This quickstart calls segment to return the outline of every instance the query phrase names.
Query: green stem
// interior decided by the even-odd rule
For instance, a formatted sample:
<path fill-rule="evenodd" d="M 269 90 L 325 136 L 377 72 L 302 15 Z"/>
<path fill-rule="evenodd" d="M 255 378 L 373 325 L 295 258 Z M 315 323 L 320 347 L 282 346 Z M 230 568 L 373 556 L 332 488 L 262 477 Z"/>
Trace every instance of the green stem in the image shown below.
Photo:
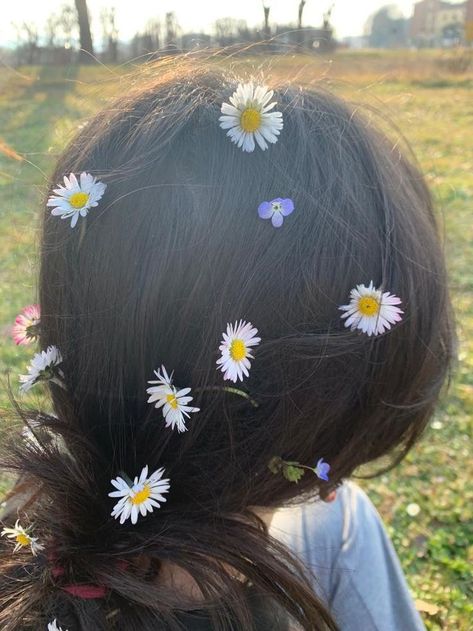
<path fill-rule="evenodd" d="M 133 485 L 133 480 L 123 471 L 119 471 L 118 473 L 118 477 L 121 477 L 131 488 Z"/>
<path fill-rule="evenodd" d="M 87 217 L 83 217 L 83 221 L 80 221 L 80 230 L 78 244 L 78 249 L 80 249 L 83 240 L 86 232 L 86 221 Z"/>
<path fill-rule="evenodd" d="M 237 388 L 232 387 L 228 386 L 208 386 L 210 387 L 196 388 L 195 391 L 225 391 L 242 397 L 246 399 L 250 402 L 253 407 L 258 408 L 259 404 L 255 400 L 251 398 L 249 394 Z"/>
<path fill-rule="evenodd" d="M 290 466 L 294 466 L 312 471 L 314 474 L 315 472 L 315 468 L 304 465 L 296 461 L 284 461 L 283 459 L 283 463 L 286 465 Z"/>

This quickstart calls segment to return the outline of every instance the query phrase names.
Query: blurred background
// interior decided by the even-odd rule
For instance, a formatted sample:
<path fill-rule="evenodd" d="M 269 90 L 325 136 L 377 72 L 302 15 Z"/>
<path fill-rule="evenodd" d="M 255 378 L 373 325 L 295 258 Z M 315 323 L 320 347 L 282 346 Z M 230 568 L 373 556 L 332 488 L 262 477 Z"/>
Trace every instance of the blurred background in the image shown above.
<path fill-rule="evenodd" d="M 304 84 L 321 84 L 357 104 L 375 107 L 396 126 L 393 143 L 409 141 L 433 192 L 449 265 L 451 286 L 459 327 L 459 360 L 448 396 L 444 399 L 423 440 L 400 467 L 382 477 L 362 482 L 387 524 L 427 628 L 460 631 L 473 630 L 473 513 L 472 454 L 473 356 L 473 1 L 403 0 L 390 5 L 378 0 L 241 0 L 237 2 L 178 0 L 18 0 L 2 3 L 0 10 L 0 353 L 2 430 L 12 412 L 7 393 L 8 379 L 16 395 L 18 374 L 23 372 L 34 351 L 24 346 L 16 346 L 11 337 L 11 326 L 19 310 L 35 301 L 39 210 L 48 177 L 62 148 L 94 112 L 101 108 L 139 72 L 151 72 L 150 61 L 187 51 L 208 51 L 211 64 L 230 64 L 245 76 L 262 72 L 269 82 L 275 76 Z M 39 387 L 26 401 L 47 409 L 48 404 Z M 0 478 L 0 491 L 6 491 L 12 480 Z"/>

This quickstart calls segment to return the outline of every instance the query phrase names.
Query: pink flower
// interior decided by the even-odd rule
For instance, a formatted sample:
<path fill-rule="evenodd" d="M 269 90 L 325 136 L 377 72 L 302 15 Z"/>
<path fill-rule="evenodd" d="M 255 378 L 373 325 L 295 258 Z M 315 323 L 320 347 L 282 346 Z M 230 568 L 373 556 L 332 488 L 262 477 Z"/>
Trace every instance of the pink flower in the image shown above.
<path fill-rule="evenodd" d="M 17 345 L 26 345 L 31 343 L 37 339 L 39 334 L 40 312 L 40 307 L 36 304 L 26 306 L 16 318 L 12 330 L 12 338 Z"/>

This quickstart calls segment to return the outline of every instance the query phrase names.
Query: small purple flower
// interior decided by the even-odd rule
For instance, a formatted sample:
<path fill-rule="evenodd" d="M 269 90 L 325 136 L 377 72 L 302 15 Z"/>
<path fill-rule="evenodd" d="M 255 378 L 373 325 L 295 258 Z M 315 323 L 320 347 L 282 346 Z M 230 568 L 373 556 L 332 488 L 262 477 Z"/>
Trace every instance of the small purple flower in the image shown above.
<path fill-rule="evenodd" d="M 329 481 L 328 474 L 331 468 L 329 464 L 325 462 L 323 458 L 320 458 L 318 461 L 314 471 L 317 477 L 325 481 Z"/>
<path fill-rule="evenodd" d="M 294 209 L 294 204 L 292 200 L 288 198 L 285 199 L 281 198 L 276 198 L 269 202 L 266 201 L 262 202 L 258 208 L 259 217 L 263 219 L 271 219 L 273 227 L 277 228 L 282 226 L 284 217 L 292 213 Z"/>

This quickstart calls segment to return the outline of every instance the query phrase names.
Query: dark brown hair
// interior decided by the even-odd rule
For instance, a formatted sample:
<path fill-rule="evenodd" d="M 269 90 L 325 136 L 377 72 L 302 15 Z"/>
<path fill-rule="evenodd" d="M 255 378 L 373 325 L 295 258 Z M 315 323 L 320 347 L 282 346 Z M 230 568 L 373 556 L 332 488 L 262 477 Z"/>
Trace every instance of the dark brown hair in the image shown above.
<path fill-rule="evenodd" d="M 275 507 L 338 484 L 360 466 L 389 453 L 398 462 L 425 429 L 448 370 L 452 352 L 452 333 L 444 263 L 428 190 L 418 169 L 394 144 L 342 100 L 322 90 L 274 86 L 285 124 L 277 144 L 247 155 L 231 143 L 217 123 L 221 104 L 236 88 L 236 80 L 215 67 L 183 60 L 157 65 L 149 83 L 137 82 L 82 129 L 60 158 L 50 187 L 70 173 L 90 172 L 108 185 L 103 199 L 75 229 L 44 209 L 39 295 L 42 311 L 40 347 L 56 344 L 64 357 L 65 390 L 50 384 L 55 415 L 41 418 L 50 440 L 37 447 L 16 442 L 5 465 L 25 473 L 42 489 L 28 516 L 50 548 L 48 555 L 11 557 L 10 549 L 2 555 L 1 624 L 3 631 L 34 628 L 55 617 L 68 630 L 113 629 L 131 631 L 173 627 L 179 601 L 169 589 L 148 580 L 150 566 L 159 575 L 159 561 L 171 561 L 190 573 L 208 600 L 216 627 L 228 628 L 230 610 L 243 629 L 253 628 L 239 584 L 231 578 L 228 567 L 240 572 L 261 592 L 276 600 L 303 629 L 337 628 L 309 586 L 304 570 L 283 546 L 272 540 L 250 507 Z M 146 465 L 165 468 L 172 484 L 167 503 L 134 526 L 111 519 L 110 480 L 123 470 L 133 477 Z M 345 329 L 337 306 L 347 303 L 351 288 L 370 281 L 403 298 L 404 320 L 383 336 L 371 337 Z M 241 386 L 258 405 L 222 389 L 224 382 L 216 366 L 220 338 L 227 324 L 243 318 L 252 322 L 262 335 L 249 376 Z M 147 403 L 146 383 L 161 364 L 174 371 L 176 385 L 192 387 L 200 411 L 188 421 L 189 432 L 179 434 L 165 428 L 161 412 Z M 311 466 L 321 456 L 332 465 L 330 486 L 307 474 L 296 485 L 269 471 L 267 462 L 275 455 Z M 65 594 L 51 576 L 51 553 L 66 571 L 69 582 L 99 583 L 110 589 L 107 599 L 87 601 Z M 279 231 L 257 217 L 258 204 L 279 196 L 293 198 L 296 209 Z M 150 560 L 147 573 L 140 572 L 135 563 L 138 557 Z"/>

